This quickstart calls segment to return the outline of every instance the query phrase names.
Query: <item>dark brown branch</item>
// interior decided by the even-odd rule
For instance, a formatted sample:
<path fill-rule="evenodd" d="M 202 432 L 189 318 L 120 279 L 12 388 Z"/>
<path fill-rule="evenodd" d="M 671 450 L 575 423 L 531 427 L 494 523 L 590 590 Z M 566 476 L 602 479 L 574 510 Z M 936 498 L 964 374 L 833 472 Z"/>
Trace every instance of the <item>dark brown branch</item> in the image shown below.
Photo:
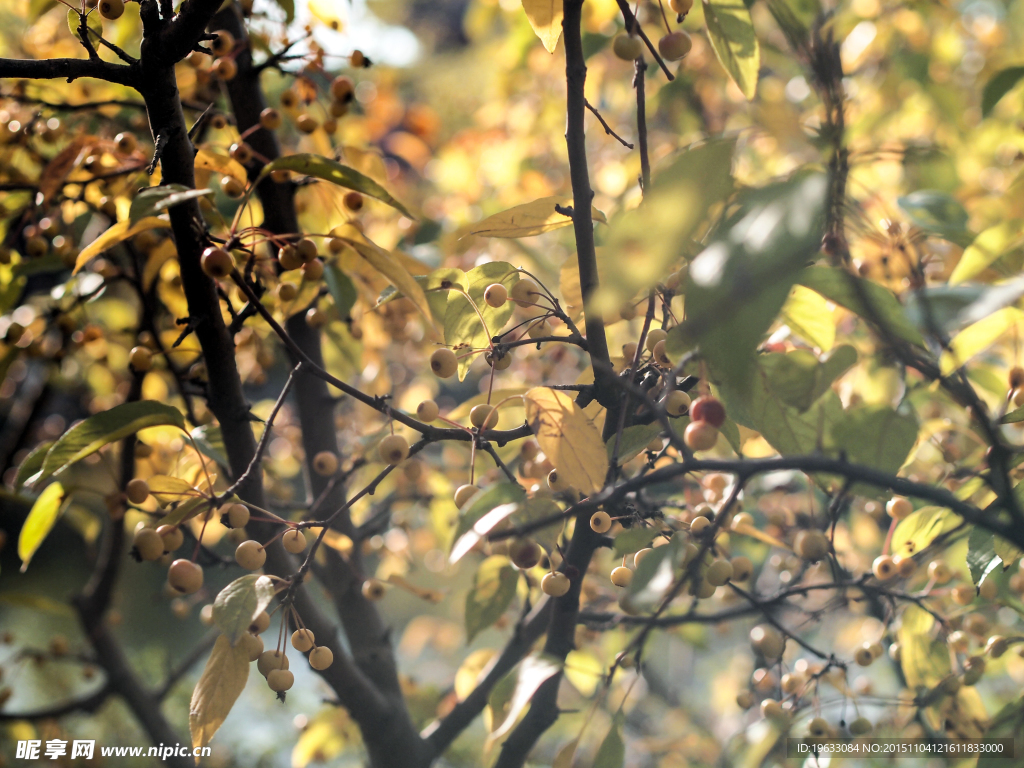
<path fill-rule="evenodd" d="M 617 3 L 623 15 L 627 30 L 635 31 L 643 41 L 654 58 L 670 82 L 675 79 L 673 75 L 658 52 L 657 48 L 651 41 L 646 34 L 630 8 L 627 0 L 617 0 Z"/>
<path fill-rule="evenodd" d="M 598 110 L 590 104 L 588 100 L 584 99 L 584 106 L 588 109 L 595 115 L 605 130 L 606 134 L 611 136 L 624 146 L 631 150 L 634 149 L 634 145 L 628 142 L 617 134 L 609 125 Z"/>
<path fill-rule="evenodd" d="M 25 59 L 6 59 L 0 59 L 0 78 L 54 79 L 64 78 L 71 82 L 79 78 L 94 78 L 131 87 L 136 87 L 135 71 L 130 67 L 111 63 L 98 59 L 47 59 L 43 60 Z"/>
<path fill-rule="evenodd" d="M 637 58 L 634 63 L 634 75 L 633 84 L 636 92 L 637 114 L 637 136 L 641 165 L 641 183 L 643 192 L 646 193 L 650 186 L 651 174 L 648 146 L 648 136 L 646 114 L 646 105 L 645 84 L 647 65 L 643 58 Z"/>

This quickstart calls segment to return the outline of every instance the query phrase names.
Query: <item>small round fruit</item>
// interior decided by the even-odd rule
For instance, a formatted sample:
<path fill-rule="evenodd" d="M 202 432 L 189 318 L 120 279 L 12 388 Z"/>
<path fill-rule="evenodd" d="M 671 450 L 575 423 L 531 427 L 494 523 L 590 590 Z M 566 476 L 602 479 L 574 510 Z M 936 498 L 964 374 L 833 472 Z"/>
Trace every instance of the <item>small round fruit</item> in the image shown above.
<path fill-rule="evenodd" d="M 400 435 L 390 435 L 381 440 L 378 447 L 378 452 L 382 460 L 386 463 L 392 466 L 398 465 L 408 457 L 409 453 L 409 445 L 407 440 Z"/>
<path fill-rule="evenodd" d="M 691 521 L 690 528 L 690 533 L 696 536 L 700 535 L 710 528 L 711 524 L 711 520 L 706 517 L 700 516 Z"/>
<path fill-rule="evenodd" d="M 171 587 L 182 594 L 193 594 L 203 587 L 203 568 L 190 560 L 178 559 L 171 563 L 168 574 L 168 581 Z"/>
<path fill-rule="evenodd" d="M 314 282 L 318 281 L 322 278 L 324 270 L 324 266 L 322 261 L 318 259 L 314 259 L 303 265 L 303 279 L 308 282 Z"/>
<path fill-rule="evenodd" d="M 736 556 L 731 559 L 733 570 L 733 581 L 745 581 L 752 576 L 753 566 L 752 562 L 747 556 Z"/>
<path fill-rule="evenodd" d="M 124 0 L 100 0 L 97 4 L 97 8 L 102 18 L 109 20 L 115 20 L 121 17 L 124 11 Z"/>
<path fill-rule="evenodd" d="M 311 667 L 316 670 L 324 670 L 330 667 L 333 663 L 334 658 L 333 653 L 330 648 L 324 646 L 320 646 L 312 650 L 309 656 L 309 662 Z"/>
<path fill-rule="evenodd" d="M 622 346 L 622 351 L 623 357 L 627 364 L 631 364 L 636 358 L 638 347 L 637 343 L 633 342 L 628 342 Z"/>
<path fill-rule="evenodd" d="M 773 699 L 763 699 L 760 705 L 760 710 L 763 717 L 770 720 L 781 720 L 785 718 L 785 712 L 781 704 L 777 701 Z"/>
<path fill-rule="evenodd" d="M 490 307 L 499 308 L 505 304 L 508 298 L 508 292 L 505 286 L 500 283 L 495 283 L 487 287 L 484 293 L 484 300 Z"/>
<path fill-rule="evenodd" d="M 293 648 L 300 652 L 305 653 L 314 647 L 315 643 L 315 638 L 313 632 L 305 627 L 294 631 L 291 637 L 291 643 Z"/>
<path fill-rule="evenodd" d="M 668 368 L 672 366 L 672 361 L 668 356 L 666 350 L 666 343 L 664 340 L 657 343 L 651 351 L 654 362 L 659 366 L 664 368 Z"/>
<path fill-rule="evenodd" d="M 705 574 L 705 580 L 713 586 L 717 587 L 725 584 L 733 578 L 733 569 L 729 560 L 723 559 L 718 559 L 710 564 Z"/>
<path fill-rule="evenodd" d="M 493 428 L 497 421 L 497 416 L 495 407 L 489 404 L 480 404 L 471 408 L 470 415 L 470 420 L 473 426 L 479 429 Z"/>
<path fill-rule="evenodd" d="M 115 136 L 115 144 L 119 153 L 127 155 L 132 154 L 137 147 L 137 140 L 134 134 L 123 132 Z"/>
<path fill-rule="evenodd" d="M 803 559 L 813 562 L 821 561 L 829 554 L 829 540 L 822 532 L 815 530 L 800 530 L 794 540 L 794 552 Z"/>
<path fill-rule="evenodd" d="M 364 198 L 359 192 L 351 191 L 344 195 L 343 200 L 345 207 L 354 212 L 360 211 L 364 205 Z"/>
<path fill-rule="evenodd" d="M 685 16 L 692 8 L 693 4 L 693 0 L 669 0 L 669 6 L 674 13 Z"/>
<path fill-rule="evenodd" d="M 974 656 L 967 659 L 964 663 L 964 671 L 961 682 L 966 686 L 973 686 L 980 680 L 984 673 L 986 668 L 986 663 L 984 658 L 980 656 Z"/>
<path fill-rule="evenodd" d="M 134 478 L 126 484 L 126 495 L 129 501 L 133 504 L 142 504 L 147 500 L 150 494 L 150 490 L 148 484 L 144 479 L 138 478 Z"/>
<path fill-rule="evenodd" d="M 288 690 L 294 685 L 294 674 L 288 670 L 276 669 L 271 671 L 267 676 L 267 683 L 271 690 L 277 692 L 283 692 Z"/>
<path fill-rule="evenodd" d="M 893 558 L 894 565 L 896 566 L 898 574 L 901 578 L 908 578 L 913 575 L 916 570 L 916 563 L 912 557 L 895 555 Z"/>
<path fill-rule="evenodd" d="M 214 33 L 214 38 L 211 42 L 211 48 L 214 54 L 218 56 L 222 56 L 233 51 L 235 44 L 235 40 L 233 35 L 229 32 L 225 30 L 220 30 Z"/>
<path fill-rule="evenodd" d="M 970 644 L 970 638 L 965 632 L 957 630 L 948 634 L 946 641 L 950 649 L 958 653 L 966 653 Z"/>
<path fill-rule="evenodd" d="M 669 416 L 676 417 L 684 415 L 690 406 L 691 400 L 688 394 L 680 390 L 675 390 L 668 395 L 665 399 L 664 404 L 665 409 Z"/>
<path fill-rule="evenodd" d="M 502 371 L 508 369 L 511 365 L 513 361 L 513 356 L 511 350 L 507 350 L 499 357 L 495 357 L 496 351 L 487 351 L 485 354 L 485 360 L 495 371 Z"/>
<path fill-rule="evenodd" d="M 785 638 L 774 626 L 763 624 L 750 629 L 750 637 L 753 649 L 767 660 L 775 660 L 781 658 L 785 648 Z"/>
<path fill-rule="evenodd" d="M 612 523 L 611 519 L 608 513 L 602 510 L 593 514 L 590 520 L 590 525 L 593 531 L 600 534 L 606 533 L 610 530 Z"/>
<path fill-rule="evenodd" d="M 268 107 L 262 110 L 259 120 L 261 126 L 265 129 L 273 131 L 281 127 L 283 120 L 280 112 L 274 108 Z"/>
<path fill-rule="evenodd" d="M 253 620 L 248 629 L 250 633 L 259 634 L 265 631 L 269 627 L 271 622 L 269 614 L 264 610 L 259 613 Z"/>
<path fill-rule="evenodd" d="M 684 432 L 684 441 L 688 448 L 694 452 L 708 450 L 714 447 L 717 442 L 718 436 L 718 429 L 706 421 L 692 421 L 686 428 Z"/>
<path fill-rule="evenodd" d="M 274 650 L 267 650 L 261 654 L 257 662 L 257 668 L 260 673 L 266 677 L 273 671 L 278 670 L 288 670 L 290 665 L 286 656 L 282 651 Z"/>
<path fill-rule="evenodd" d="M 752 692 L 748 690 L 741 690 L 736 697 L 736 703 L 742 710 L 750 709 L 753 705 L 755 700 Z"/>
<path fill-rule="evenodd" d="M 338 76 L 332 82 L 330 88 L 331 95 L 334 100 L 341 102 L 350 102 L 354 95 L 354 84 L 352 80 L 345 76 Z"/>
<path fill-rule="evenodd" d="M 236 62 L 230 58 L 224 57 L 215 60 L 211 68 L 213 73 L 219 78 L 223 80 L 232 80 L 237 76 L 238 70 Z"/>
<path fill-rule="evenodd" d="M 857 736 L 861 736 L 870 733 L 873 728 L 871 721 L 865 717 L 858 717 L 849 724 L 849 730 L 852 735 Z"/>
<path fill-rule="evenodd" d="M 333 452 L 329 451 L 322 451 L 315 455 L 313 461 L 313 469 L 319 475 L 326 477 L 332 476 L 338 471 L 339 463 L 337 455 Z"/>
<path fill-rule="evenodd" d="M 875 577 L 881 581 L 884 581 L 892 578 L 897 574 L 898 570 L 892 558 L 887 555 L 882 555 L 875 559 L 872 565 L 872 571 Z"/>
<path fill-rule="evenodd" d="M 221 248 L 209 247 L 203 253 L 201 259 L 202 270 L 210 277 L 214 279 L 223 279 L 229 276 L 234 266 L 234 262 L 229 252 Z"/>
<path fill-rule="evenodd" d="M 439 407 L 435 401 L 431 400 L 425 400 L 418 405 L 416 412 L 418 417 L 421 421 L 429 423 L 438 418 L 439 414 Z"/>
<path fill-rule="evenodd" d="M 828 721 L 821 717 L 816 717 L 811 719 L 808 725 L 808 734 L 813 738 L 821 738 L 829 734 L 830 728 Z"/>
<path fill-rule="evenodd" d="M 641 57 L 643 53 L 644 47 L 643 43 L 638 37 L 624 33 L 616 36 L 613 42 L 613 52 L 619 58 L 626 61 L 632 61 Z"/>
<path fill-rule="evenodd" d="M 629 586 L 633 578 L 633 571 L 627 567 L 623 566 L 620 566 L 613 569 L 610 574 L 610 579 L 613 585 L 624 588 Z"/>
<path fill-rule="evenodd" d="M 248 523 L 250 516 L 249 510 L 244 504 L 236 503 L 229 506 L 227 512 L 228 520 L 230 527 L 234 529 L 243 528 Z"/>
<path fill-rule="evenodd" d="M 304 263 L 297 249 L 294 245 L 286 245 L 279 250 L 278 255 L 278 261 L 283 271 L 290 271 L 300 268 Z"/>
<path fill-rule="evenodd" d="M 164 552 L 172 552 L 181 547 L 184 542 L 184 534 L 178 526 L 166 525 L 161 525 L 155 531 L 162 537 Z"/>
<path fill-rule="evenodd" d="M 960 605 L 967 605 L 974 601 L 976 593 L 975 589 L 967 585 L 958 585 L 951 590 L 950 594 L 954 602 Z"/>
<path fill-rule="evenodd" d="M 520 307 L 532 306 L 536 304 L 540 294 L 540 290 L 537 284 L 531 279 L 522 279 L 515 283 L 509 293 L 510 298 Z"/>
<path fill-rule="evenodd" d="M 979 613 L 971 613 L 963 619 L 962 628 L 968 632 L 979 637 L 987 637 L 991 626 L 989 620 L 983 615 Z"/>
<path fill-rule="evenodd" d="M 292 529 L 285 532 L 282 538 L 282 544 L 286 551 L 293 554 L 299 554 L 305 550 L 307 542 L 306 538 L 300 530 L 296 529 Z"/>
<path fill-rule="evenodd" d="M 131 366 L 135 371 L 142 372 L 149 371 L 152 367 L 153 356 L 151 351 L 147 348 L 143 346 L 136 346 L 131 349 L 129 361 Z"/>
<path fill-rule="evenodd" d="M 633 562 L 634 568 L 639 568 L 641 563 L 650 553 L 655 550 L 651 547 L 647 547 L 637 551 L 634 555 Z"/>
<path fill-rule="evenodd" d="M 527 570 L 537 565 L 540 561 L 543 552 L 538 544 L 534 541 L 530 539 L 521 539 L 513 542 L 509 548 L 509 556 L 514 565 L 523 570 Z"/>
<path fill-rule="evenodd" d="M 566 481 L 563 474 L 559 474 L 557 469 L 552 469 L 548 474 L 546 479 L 548 487 L 555 492 L 563 492 L 568 490 L 571 488 L 570 484 Z"/>
<path fill-rule="evenodd" d="M 720 428 L 724 423 L 726 416 L 724 405 L 715 397 L 709 395 L 705 395 L 696 399 L 692 404 L 690 410 L 691 419 L 696 422 L 702 421 L 712 425 L 716 428 Z"/>
<path fill-rule="evenodd" d="M 928 576 L 938 584 L 944 584 L 950 581 L 953 575 L 952 570 L 944 561 L 939 560 L 935 560 L 929 563 L 928 570 Z"/>
<path fill-rule="evenodd" d="M 458 361 L 454 352 L 447 348 L 439 348 L 433 352 L 430 358 L 430 366 L 433 373 L 440 378 L 446 379 L 454 375 L 458 368 Z"/>
<path fill-rule="evenodd" d="M 249 662 L 257 661 L 264 650 L 264 645 L 262 639 L 257 636 L 247 632 L 240 637 L 239 644 L 246 650 Z"/>
<path fill-rule="evenodd" d="M 317 307 L 311 307 L 306 313 L 305 318 L 307 325 L 316 329 L 322 328 L 328 323 L 328 317 L 326 313 Z"/>
<path fill-rule="evenodd" d="M 454 502 L 457 508 L 461 509 L 480 489 L 476 485 L 466 484 L 459 487 L 454 494 Z"/>
<path fill-rule="evenodd" d="M 376 601 L 381 600 L 387 590 L 384 585 L 379 579 L 371 578 L 363 582 L 361 589 L 362 594 L 367 600 Z"/>
<path fill-rule="evenodd" d="M 1008 639 L 1000 635 L 993 635 L 988 640 L 985 646 L 985 652 L 992 658 L 998 658 L 1004 655 L 1009 645 Z"/>
<path fill-rule="evenodd" d="M 870 648 L 866 644 L 859 647 L 854 654 L 854 661 L 860 666 L 866 667 L 872 664 L 875 659 L 875 657 Z"/>
<path fill-rule="evenodd" d="M 221 178 L 220 183 L 221 189 L 229 198 L 236 199 L 241 197 L 245 190 L 243 182 L 231 176 L 226 175 Z"/>
<path fill-rule="evenodd" d="M 154 528 L 143 527 L 136 531 L 133 538 L 133 545 L 140 558 L 145 561 L 154 561 L 160 558 L 164 553 L 164 545 L 163 540 Z"/>
<path fill-rule="evenodd" d="M 692 47 L 692 41 L 688 33 L 682 30 L 678 30 L 669 33 L 662 37 L 658 43 L 658 49 L 664 59 L 671 61 L 677 61 L 683 59 L 690 51 Z"/>
<path fill-rule="evenodd" d="M 298 288 L 294 283 L 283 282 L 278 285 L 277 292 L 278 299 L 283 302 L 290 302 L 296 299 L 298 295 Z"/>
<path fill-rule="evenodd" d="M 263 546 L 258 541 L 250 539 L 240 543 L 236 549 L 235 556 L 236 561 L 243 569 L 251 571 L 257 570 L 263 566 L 266 560 L 266 552 Z"/>
<path fill-rule="evenodd" d="M 319 121 L 311 115 L 305 113 L 300 115 L 296 119 L 296 126 L 302 133 L 310 134 L 316 131 L 319 126 Z"/>
<path fill-rule="evenodd" d="M 652 352 L 659 342 L 666 341 L 668 333 L 662 329 L 653 329 L 648 332 L 645 343 L 647 350 Z"/>
<path fill-rule="evenodd" d="M 886 505 L 886 509 L 891 518 L 898 520 L 902 520 L 909 516 L 913 511 L 913 505 L 908 499 L 897 496 L 890 499 Z"/>
<path fill-rule="evenodd" d="M 553 597 L 560 597 L 566 594 L 571 586 L 570 580 L 563 572 L 550 572 L 543 577 L 541 581 L 541 588 L 544 593 Z"/>

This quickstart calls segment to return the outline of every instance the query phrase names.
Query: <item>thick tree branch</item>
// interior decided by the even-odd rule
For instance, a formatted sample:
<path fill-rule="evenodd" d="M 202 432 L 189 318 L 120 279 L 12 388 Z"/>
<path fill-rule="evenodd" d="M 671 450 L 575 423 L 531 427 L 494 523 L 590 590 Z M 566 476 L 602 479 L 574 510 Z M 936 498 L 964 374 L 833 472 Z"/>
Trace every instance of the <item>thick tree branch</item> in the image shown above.
<path fill-rule="evenodd" d="M 21 79 L 52 79 L 65 78 L 69 83 L 79 78 L 92 78 L 136 88 L 136 73 L 132 67 L 110 63 L 99 59 L 8 59 L 0 59 L 0 78 Z"/>

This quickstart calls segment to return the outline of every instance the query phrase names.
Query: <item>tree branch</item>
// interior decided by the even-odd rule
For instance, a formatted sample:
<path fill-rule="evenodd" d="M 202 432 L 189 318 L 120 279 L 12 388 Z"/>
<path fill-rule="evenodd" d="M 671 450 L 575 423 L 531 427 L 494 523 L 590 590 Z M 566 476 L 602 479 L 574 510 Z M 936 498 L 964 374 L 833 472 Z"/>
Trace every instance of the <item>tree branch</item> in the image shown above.
<path fill-rule="evenodd" d="M 131 87 L 136 87 L 136 72 L 132 67 L 115 64 L 98 59 L 47 59 L 43 60 L 25 59 L 12 59 L 2 58 L 0 62 L 0 78 L 23 79 L 50 79 L 65 78 L 69 83 L 79 78 L 93 78 Z"/>

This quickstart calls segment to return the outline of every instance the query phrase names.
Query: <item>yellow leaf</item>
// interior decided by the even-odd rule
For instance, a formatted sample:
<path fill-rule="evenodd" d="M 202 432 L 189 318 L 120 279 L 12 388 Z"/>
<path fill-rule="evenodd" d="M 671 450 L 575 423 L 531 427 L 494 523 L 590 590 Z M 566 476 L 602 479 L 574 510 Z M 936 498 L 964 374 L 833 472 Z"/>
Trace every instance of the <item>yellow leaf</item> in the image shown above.
<path fill-rule="evenodd" d="M 824 352 L 831 350 L 835 341 L 836 331 L 833 311 L 829 308 L 827 300 L 819 294 L 801 285 L 795 285 L 782 309 L 781 316 L 792 331 Z"/>
<path fill-rule="evenodd" d="M 601 663 L 593 654 L 586 651 L 577 650 L 569 653 L 565 662 L 564 672 L 567 679 L 585 698 L 593 695 L 604 674 L 604 668 Z"/>
<path fill-rule="evenodd" d="M 580 739 L 576 738 L 567 743 L 559 749 L 552 763 L 552 768 L 571 768 Z"/>
<path fill-rule="evenodd" d="M 245 686 L 249 672 L 249 660 L 247 647 L 243 644 L 233 647 L 227 635 L 221 635 L 217 639 L 191 700 L 189 720 L 193 747 L 205 747 L 223 723 Z"/>
<path fill-rule="evenodd" d="M 303 731 L 293 749 L 291 757 L 292 768 L 304 768 L 312 762 L 322 763 L 332 761 L 347 747 L 360 742 L 359 732 L 346 710 L 340 707 L 330 707 L 317 714 Z"/>
<path fill-rule="evenodd" d="M 948 351 L 944 352 L 940 360 L 942 373 L 948 375 L 996 342 L 1004 333 L 1021 320 L 1022 312 L 1014 307 L 1005 307 L 963 329 L 952 339 Z"/>
<path fill-rule="evenodd" d="M 949 278 L 949 285 L 960 284 L 982 273 L 993 263 L 1005 254 L 1020 246 L 1021 242 L 1020 234 L 1021 222 L 1017 220 L 1008 220 L 1000 223 L 981 232 L 965 250 Z"/>
<path fill-rule="evenodd" d="M 363 242 L 347 238 L 343 240 L 378 272 L 389 280 L 395 288 L 412 301 L 427 322 L 428 327 L 433 327 L 433 320 L 427 300 L 421 285 L 417 282 L 402 263 L 396 259 L 387 251 L 367 241 Z"/>
<path fill-rule="evenodd" d="M 458 700 L 462 701 L 475 689 L 478 680 L 497 653 L 492 649 L 479 649 L 468 655 L 456 672 L 454 683 L 454 689 Z"/>
<path fill-rule="evenodd" d="M 542 387 L 529 390 L 525 396 L 526 418 L 544 452 L 567 482 L 583 494 L 591 494 L 603 488 L 608 467 L 608 456 L 599 432 L 568 393 Z"/>
<path fill-rule="evenodd" d="M 471 226 L 467 233 L 487 237 L 516 238 L 536 235 L 572 225 L 572 218 L 556 211 L 556 205 L 564 207 L 572 205 L 572 198 L 565 196 L 551 196 L 513 207 L 484 219 Z M 591 208 L 594 220 L 607 224 L 605 215 L 595 208 Z"/>
<path fill-rule="evenodd" d="M 63 508 L 66 499 L 64 489 L 58 481 L 48 486 L 39 496 L 33 505 L 19 535 L 18 546 L 18 554 L 22 562 L 21 571 L 25 572 L 32 557 L 54 526 Z"/>
<path fill-rule="evenodd" d="M 126 219 L 115 224 L 104 232 L 81 251 L 77 258 L 73 273 L 77 273 L 90 261 L 101 253 L 113 247 L 119 243 L 143 231 L 158 228 L 170 228 L 170 222 L 164 219 L 155 217 L 145 217 L 132 226 L 130 220 Z"/>
<path fill-rule="evenodd" d="M 563 8 L 562 0 L 523 0 L 523 6 L 531 26 L 540 39 L 548 52 L 553 53 L 558 42 L 562 30 Z"/>
<path fill-rule="evenodd" d="M 209 171 L 232 177 L 244 185 L 248 184 L 248 178 L 245 167 L 230 157 L 201 148 L 197 153 L 195 159 L 195 169 Z"/>

